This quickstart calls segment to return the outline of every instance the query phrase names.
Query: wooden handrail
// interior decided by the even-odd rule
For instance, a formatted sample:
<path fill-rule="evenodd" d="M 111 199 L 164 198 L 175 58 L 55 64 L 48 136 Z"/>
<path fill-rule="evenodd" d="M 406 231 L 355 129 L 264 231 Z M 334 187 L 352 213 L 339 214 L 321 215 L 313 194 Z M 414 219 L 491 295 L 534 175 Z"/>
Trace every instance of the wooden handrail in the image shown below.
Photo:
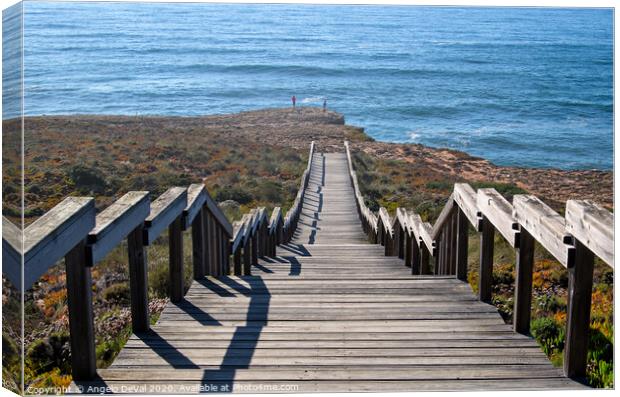
<path fill-rule="evenodd" d="M 235 221 L 233 224 L 233 236 L 231 239 L 231 251 L 235 252 L 239 246 L 243 241 L 245 234 L 245 223 L 242 221 Z"/>
<path fill-rule="evenodd" d="M 232 236 L 232 225 L 226 216 L 213 199 L 207 190 L 205 188 L 206 198 L 206 206 L 208 210 L 212 215 L 214 219 L 228 236 Z"/>
<path fill-rule="evenodd" d="M 187 190 L 187 205 L 183 212 L 183 227 L 186 231 L 191 225 L 195 218 L 199 215 L 202 208 L 207 201 L 208 194 L 206 188 L 203 184 L 191 184 Z"/>
<path fill-rule="evenodd" d="M 309 157 L 306 168 L 302 174 L 300 186 L 293 203 L 291 207 L 283 217 L 280 207 L 274 208 L 270 217 L 268 217 L 265 208 L 256 208 L 243 215 L 241 221 L 235 224 L 234 233 L 231 228 L 229 244 L 234 264 L 234 271 L 235 275 L 250 275 L 252 265 L 256 265 L 260 255 L 276 255 L 276 246 L 282 243 L 290 241 L 295 231 L 303 203 L 304 194 L 308 184 L 316 145 L 313 141 L 310 146 Z"/>
<path fill-rule="evenodd" d="M 25 290 L 30 288 L 50 267 L 56 263 L 77 245 L 85 240 L 89 232 L 95 225 L 95 203 L 93 198 L 85 197 L 68 197 L 26 228 L 23 234 L 23 253 L 24 275 L 23 284 L 16 284 L 16 287 L 21 287 Z"/>
<path fill-rule="evenodd" d="M 515 195 L 513 200 L 514 206 L 514 211 L 513 215 L 520 226 L 524 228 L 550 253 L 563 265 L 567 267 L 569 263 L 569 259 L 574 253 L 571 236 L 566 229 L 566 223 L 565 219 L 536 197 L 532 195 Z"/>
<path fill-rule="evenodd" d="M 489 188 L 478 189 L 477 196 L 477 206 L 482 216 L 487 218 L 513 248 L 518 247 L 519 238 L 518 225 L 513 216 L 513 206 L 502 196 L 494 189 Z"/>
<path fill-rule="evenodd" d="M 450 218 L 454 205 L 453 194 L 448 199 L 445 205 L 442 209 L 435 223 L 432 228 L 431 237 L 434 241 L 438 237 L 446 223 Z"/>
<path fill-rule="evenodd" d="M 535 241 L 539 243 L 569 270 L 568 311 L 564 364 L 564 373 L 570 377 L 581 377 L 585 375 L 587 358 L 587 337 L 591 299 L 594 256 L 596 255 L 613 268 L 613 214 L 594 203 L 582 200 L 568 200 L 566 207 L 566 216 L 562 217 L 533 195 L 515 195 L 512 205 L 494 189 L 483 188 L 476 191 L 467 184 L 457 183 L 434 225 L 424 223 L 418 214 L 409 212 L 407 222 L 401 220 L 403 211 L 398 209 L 392 226 L 406 232 L 405 239 L 394 238 L 395 247 L 386 249 L 386 256 L 404 250 L 405 265 L 411 266 L 413 274 L 426 274 L 431 270 L 427 264 L 429 255 L 434 258 L 434 273 L 439 274 L 453 274 L 461 280 L 467 280 L 468 223 L 480 234 L 480 263 L 478 288 L 480 300 L 491 302 L 494 237 L 495 229 L 516 250 L 516 271 L 513 325 L 516 332 L 528 334 L 530 324 L 532 281 Z M 390 217 L 383 207 L 379 210 L 378 218 L 379 228 L 369 228 L 371 214 L 360 192 L 350 153 L 349 144 L 344 142 L 352 184 L 355 192 L 356 202 L 362 225 L 371 242 L 385 244 L 385 226 Z"/>
<path fill-rule="evenodd" d="M 469 184 L 463 183 L 456 183 L 454 186 L 453 197 L 461 211 L 462 211 L 469 221 L 474 227 L 476 231 L 481 232 L 481 223 L 482 215 L 478 209 L 476 192 Z"/>
<path fill-rule="evenodd" d="M 379 226 L 379 217 L 373 213 L 366 205 L 358 185 L 357 176 L 354 169 L 348 141 L 344 141 L 345 150 L 349 171 L 350 180 L 353 187 L 356 200 L 356 205 L 362 224 L 363 230 L 367 233 L 370 243 L 377 243 L 377 237 L 380 233 Z"/>
<path fill-rule="evenodd" d="M 3 223 L 2 228 L 2 268 L 5 275 L 18 290 L 22 290 L 22 243 L 23 237 L 22 230 L 11 222 L 10 220 L 3 216 L 2 219 Z"/>
<path fill-rule="evenodd" d="M 614 249 L 613 216 L 610 212 L 593 202 L 586 200 L 568 200 L 566 206 L 566 228 L 568 232 L 588 248 L 611 267 L 614 268 Z"/>
<path fill-rule="evenodd" d="M 182 187 L 172 187 L 165 192 L 152 203 L 150 212 L 145 221 L 144 239 L 146 244 L 149 245 L 176 219 L 181 216 L 187 204 L 187 189 Z"/>
<path fill-rule="evenodd" d="M 95 227 L 89 233 L 87 239 L 88 244 L 87 251 L 87 266 L 92 266 L 103 258 L 123 240 L 130 232 L 143 223 L 150 212 L 150 200 L 147 192 L 143 191 L 129 192 L 97 215 Z"/>

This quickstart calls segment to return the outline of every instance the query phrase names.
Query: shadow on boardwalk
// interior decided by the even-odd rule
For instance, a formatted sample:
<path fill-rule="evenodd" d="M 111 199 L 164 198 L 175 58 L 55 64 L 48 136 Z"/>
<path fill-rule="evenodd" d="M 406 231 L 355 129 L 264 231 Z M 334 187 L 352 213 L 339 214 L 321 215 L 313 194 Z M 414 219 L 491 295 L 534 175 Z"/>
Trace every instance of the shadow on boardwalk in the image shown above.
<path fill-rule="evenodd" d="M 202 384 L 204 392 L 233 392 L 235 375 L 238 369 L 246 369 L 250 367 L 251 361 L 261 334 L 263 327 L 267 325 L 270 299 L 270 293 L 261 277 L 252 277 L 249 281 L 250 289 L 227 277 L 220 278 L 220 280 L 236 291 L 250 298 L 246 319 L 246 325 L 237 327 L 218 370 L 204 370 Z M 217 389 L 213 390 L 215 385 Z"/>

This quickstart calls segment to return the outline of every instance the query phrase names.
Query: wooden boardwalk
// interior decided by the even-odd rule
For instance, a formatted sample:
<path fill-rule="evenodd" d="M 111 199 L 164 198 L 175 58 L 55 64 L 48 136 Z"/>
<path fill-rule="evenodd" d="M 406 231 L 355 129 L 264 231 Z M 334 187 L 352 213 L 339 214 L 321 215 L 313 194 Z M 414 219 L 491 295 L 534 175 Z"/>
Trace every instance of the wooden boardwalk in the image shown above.
<path fill-rule="evenodd" d="M 111 392 L 147 393 L 246 392 L 297 392 L 471 390 L 558 389 L 583 387 L 552 366 L 533 339 L 514 332 L 502 320 L 495 307 L 478 301 L 468 285 L 452 276 L 414 276 L 399 257 L 385 257 L 383 246 L 367 244 L 356 209 L 345 154 L 318 154 L 314 159 L 298 225 L 293 241 L 278 247 L 275 258 L 262 258 L 252 269 L 252 276 L 207 277 L 193 283 L 184 300 L 166 307 L 156 325 L 147 333 L 132 336 L 111 367 L 98 370 L 100 381 L 78 383 L 82 386 L 108 387 Z"/>

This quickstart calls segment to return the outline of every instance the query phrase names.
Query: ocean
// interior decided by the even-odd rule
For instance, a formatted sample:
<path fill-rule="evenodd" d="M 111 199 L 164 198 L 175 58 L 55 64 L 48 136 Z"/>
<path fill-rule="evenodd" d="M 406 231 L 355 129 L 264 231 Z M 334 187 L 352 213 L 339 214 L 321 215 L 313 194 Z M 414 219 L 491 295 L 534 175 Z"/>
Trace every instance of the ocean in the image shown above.
<path fill-rule="evenodd" d="M 571 169 L 613 169 L 613 11 L 609 9 L 511 8 L 472 8 L 387 6 L 264 5 L 25 2 L 24 7 L 24 107 L 27 115 L 77 114 L 169 115 L 179 116 L 230 113 L 268 107 L 287 107 L 293 94 L 302 106 L 321 106 L 325 97 L 329 108 L 344 114 L 347 123 L 364 127 L 367 133 L 379 141 L 410 142 L 461 150 L 501 165 Z M 5 106 L 3 118 L 15 117 Z"/>

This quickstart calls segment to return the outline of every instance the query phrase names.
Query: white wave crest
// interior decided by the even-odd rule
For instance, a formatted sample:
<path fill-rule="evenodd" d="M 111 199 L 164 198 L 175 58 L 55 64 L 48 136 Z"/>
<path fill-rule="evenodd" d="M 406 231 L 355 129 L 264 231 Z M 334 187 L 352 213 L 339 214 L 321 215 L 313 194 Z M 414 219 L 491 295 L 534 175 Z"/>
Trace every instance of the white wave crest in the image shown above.
<path fill-rule="evenodd" d="M 301 101 L 301 103 L 307 104 L 305 103 L 322 103 L 325 98 L 323 97 L 309 97 L 307 98 L 303 98 Z"/>

